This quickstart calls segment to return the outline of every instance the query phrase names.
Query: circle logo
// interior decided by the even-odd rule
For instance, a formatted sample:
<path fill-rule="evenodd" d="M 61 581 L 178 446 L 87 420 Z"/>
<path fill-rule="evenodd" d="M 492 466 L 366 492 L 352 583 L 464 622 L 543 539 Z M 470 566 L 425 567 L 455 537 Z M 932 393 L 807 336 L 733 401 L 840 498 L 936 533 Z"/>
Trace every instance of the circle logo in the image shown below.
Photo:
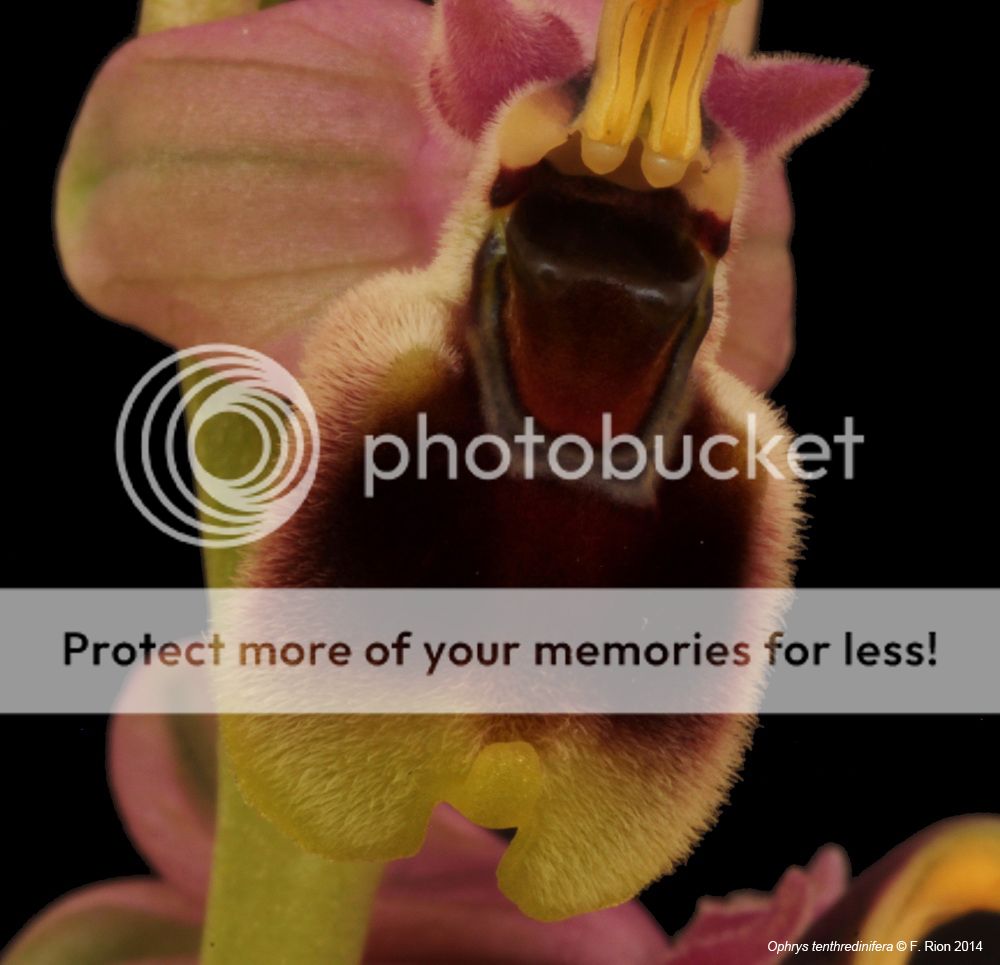
<path fill-rule="evenodd" d="M 150 523 L 177 540 L 204 548 L 231 548 L 258 541 L 281 527 L 301 507 L 315 480 L 319 455 L 319 433 L 315 413 L 300 383 L 281 364 L 254 350 L 230 344 L 208 344 L 177 352 L 152 367 L 134 387 L 123 407 L 116 432 L 116 457 L 120 477 L 133 503 Z M 192 489 L 178 467 L 178 451 L 186 451 L 194 482 Z M 186 446 L 179 426 L 186 415 L 188 426 Z M 134 466 L 137 446 L 141 472 Z"/>

